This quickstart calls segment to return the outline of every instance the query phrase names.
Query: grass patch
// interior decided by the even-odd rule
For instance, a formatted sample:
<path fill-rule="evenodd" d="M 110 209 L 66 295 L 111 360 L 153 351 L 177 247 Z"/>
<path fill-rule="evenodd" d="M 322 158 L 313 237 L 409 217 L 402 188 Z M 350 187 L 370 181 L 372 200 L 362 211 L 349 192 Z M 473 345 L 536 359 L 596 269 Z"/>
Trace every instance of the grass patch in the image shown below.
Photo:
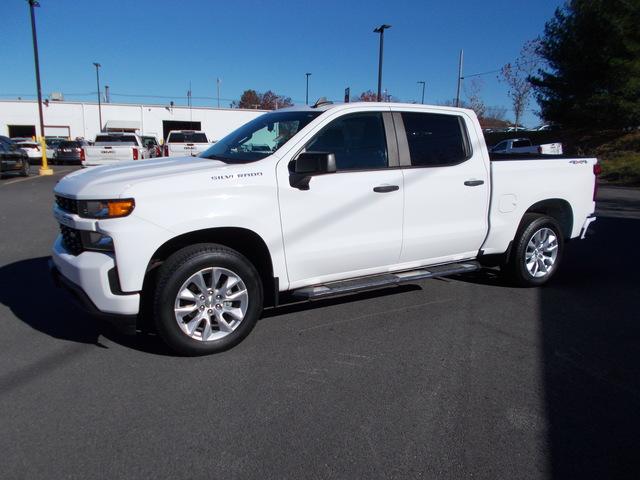
<path fill-rule="evenodd" d="M 634 152 L 616 152 L 603 155 L 600 159 L 602 167 L 602 173 L 601 178 L 612 182 L 629 184 L 640 185 L 640 153 Z"/>

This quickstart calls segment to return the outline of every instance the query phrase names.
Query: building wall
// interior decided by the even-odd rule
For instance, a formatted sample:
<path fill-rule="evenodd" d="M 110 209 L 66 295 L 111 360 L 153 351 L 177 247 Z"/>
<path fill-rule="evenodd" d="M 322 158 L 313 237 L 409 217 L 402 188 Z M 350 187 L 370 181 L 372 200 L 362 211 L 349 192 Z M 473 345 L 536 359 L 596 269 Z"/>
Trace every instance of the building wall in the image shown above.
<path fill-rule="evenodd" d="M 102 125 L 111 120 L 127 120 L 136 121 L 141 124 L 141 133 L 155 135 L 161 140 L 163 130 L 162 125 L 163 120 L 192 121 L 201 122 L 202 129 L 210 140 L 218 140 L 236 128 L 266 112 L 261 110 L 223 109 L 196 107 L 190 109 L 186 107 L 171 107 L 160 105 L 109 104 L 102 104 Z M 99 117 L 97 103 L 60 102 L 49 102 L 48 106 L 43 105 L 44 126 L 69 127 L 71 138 L 82 137 L 91 141 L 99 131 Z M 34 125 L 38 134 L 40 131 L 37 101 L 14 101 L 0 100 L 0 135 L 9 135 L 9 125 Z M 55 135 L 54 129 L 47 129 L 46 135 Z"/>

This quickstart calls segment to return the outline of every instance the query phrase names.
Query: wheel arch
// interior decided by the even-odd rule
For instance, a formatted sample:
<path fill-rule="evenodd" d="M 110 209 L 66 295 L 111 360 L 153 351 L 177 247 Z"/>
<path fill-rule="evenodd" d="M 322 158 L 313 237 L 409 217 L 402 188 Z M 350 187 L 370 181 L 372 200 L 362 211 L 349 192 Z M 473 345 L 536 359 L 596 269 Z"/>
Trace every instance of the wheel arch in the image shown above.
<path fill-rule="evenodd" d="M 243 255 L 254 265 L 260 276 L 263 284 L 265 305 L 274 303 L 276 299 L 276 294 L 278 287 L 278 281 L 274 276 L 273 262 L 267 245 L 260 235 L 249 229 L 238 227 L 218 227 L 193 231 L 176 236 L 167 241 L 158 248 L 152 256 L 147 267 L 143 288 L 143 295 L 148 296 L 153 297 L 153 295 L 144 295 L 145 292 L 149 292 L 155 285 L 155 275 L 159 266 L 174 253 L 185 247 L 199 243 L 214 243 L 223 245 L 236 251 Z"/>
<path fill-rule="evenodd" d="M 524 213 L 520 223 L 521 224 L 526 214 L 535 213 L 542 214 L 550 217 L 557 221 L 562 230 L 563 238 L 566 240 L 570 240 L 573 228 L 574 217 L 572 208 L 569 202 L 563 199 L 557 198 L 553 199 L 546 199 L 538 202 L 530 206 Z"/>

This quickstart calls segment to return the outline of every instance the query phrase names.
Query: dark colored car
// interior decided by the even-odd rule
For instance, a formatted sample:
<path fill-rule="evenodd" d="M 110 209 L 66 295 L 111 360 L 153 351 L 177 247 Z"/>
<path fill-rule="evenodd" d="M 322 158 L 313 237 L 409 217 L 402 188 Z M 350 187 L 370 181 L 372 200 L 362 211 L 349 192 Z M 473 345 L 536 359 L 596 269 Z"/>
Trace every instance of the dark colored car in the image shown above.
<path fill-rule="evenodd" d="M 17 147 L 15 143 L 10 139 L 8 137 L 0 136 L 0 176 L 10 172 L 18 173 L 25 177 L 29 175 L 30 169 L 29 157 L 25 151 Z"/>
<path fill-rule="evenodd" d="M 61 164 L 73 163 L 80 165 L 83 157 L 83 153 L 82 151 L 83 147 L 88 146 L 88 142 L 81 140 L 65 140 L 58 144 L 55 155 L 56 163 Z"/>

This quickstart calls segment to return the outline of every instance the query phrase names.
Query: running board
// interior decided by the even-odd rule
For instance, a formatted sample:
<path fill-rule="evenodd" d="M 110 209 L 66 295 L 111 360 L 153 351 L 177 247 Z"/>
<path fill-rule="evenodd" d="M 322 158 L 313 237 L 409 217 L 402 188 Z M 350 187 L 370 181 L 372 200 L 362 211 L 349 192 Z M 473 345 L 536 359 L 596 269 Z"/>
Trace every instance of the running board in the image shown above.
<path fill-rule="evenodd" d="M 320 285 L 305 287 L 292 291 L 292 295 L 299 298 L 308 300 L 347 294 L 368 290 L 398 285 L 425 279 L 449 276 L 464 273 L 480 270 L 481 266 L 477 261 L 469 261 L 467 262 L 455 263 L 430 267 L 421 268 L 416 270 L 370 276 L 348 280 L 333 282 Z"/>

